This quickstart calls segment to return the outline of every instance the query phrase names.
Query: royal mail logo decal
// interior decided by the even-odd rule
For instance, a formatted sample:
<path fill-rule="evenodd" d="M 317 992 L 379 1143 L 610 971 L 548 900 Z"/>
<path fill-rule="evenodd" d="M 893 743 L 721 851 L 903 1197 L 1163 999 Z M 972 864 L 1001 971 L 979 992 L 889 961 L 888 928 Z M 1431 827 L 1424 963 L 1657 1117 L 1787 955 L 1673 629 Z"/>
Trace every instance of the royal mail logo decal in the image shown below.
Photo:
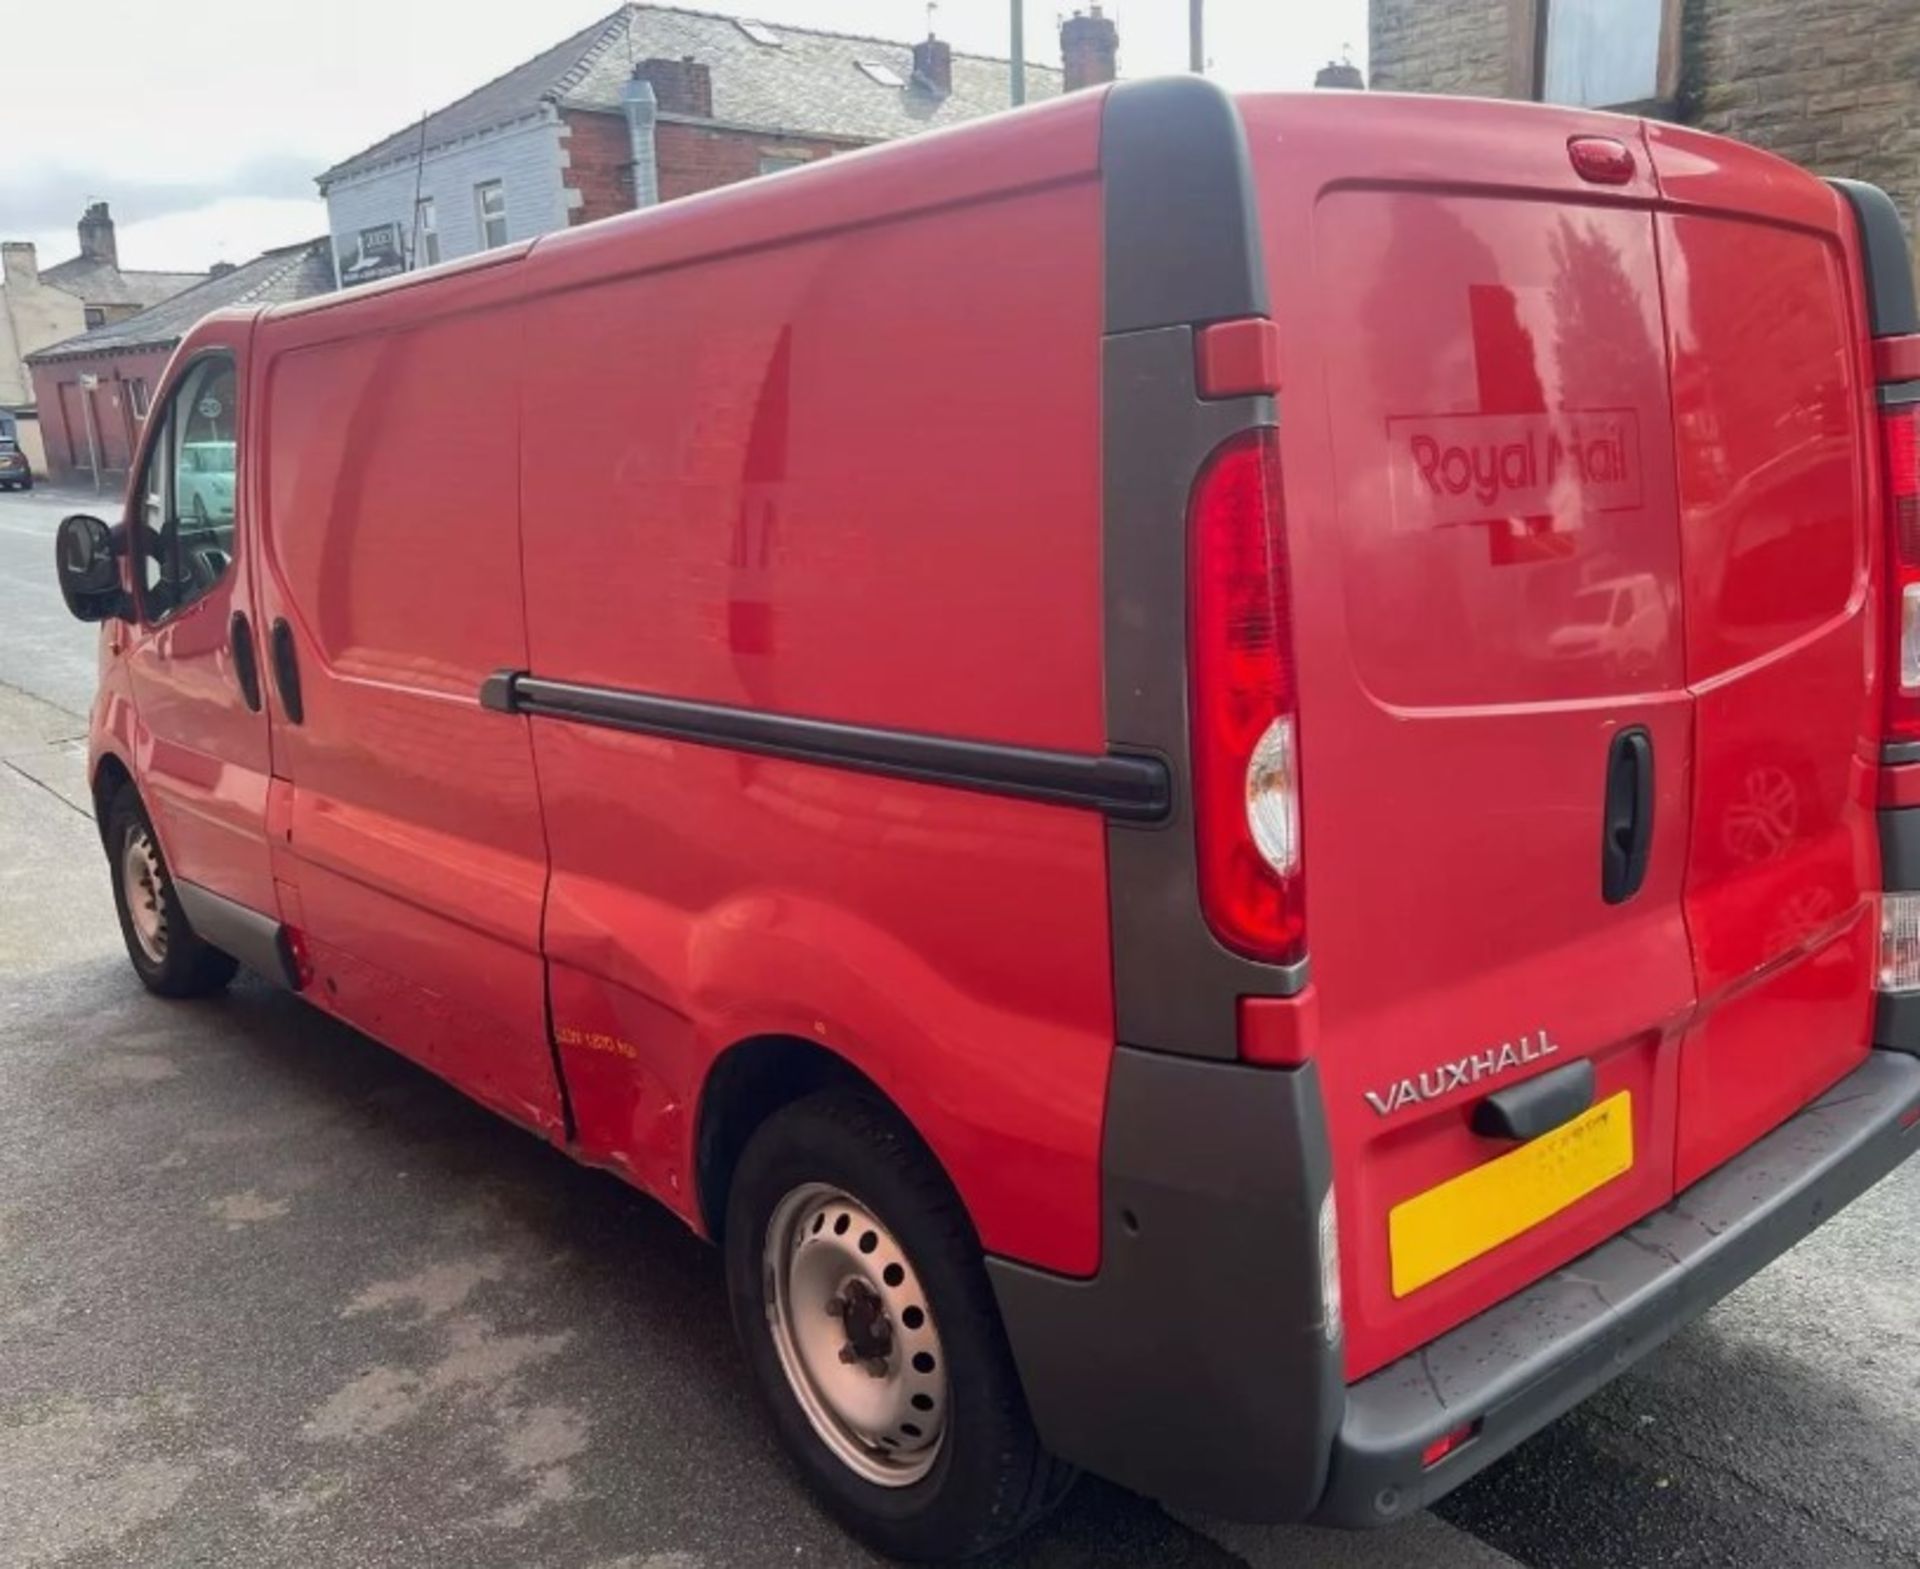
<path fill-rule="evenodd" d="M 1387 420 L 1395 519 L 1404 528 L 1453 526 L 1527 518 L 1552 518 L 1559 529 L 1577 528 L 1584 513 L 1637 509 L 1642 503 L 1642 464 L 1637 414 L 1631 408 L 1545 412 L 1396 417 Z"/>

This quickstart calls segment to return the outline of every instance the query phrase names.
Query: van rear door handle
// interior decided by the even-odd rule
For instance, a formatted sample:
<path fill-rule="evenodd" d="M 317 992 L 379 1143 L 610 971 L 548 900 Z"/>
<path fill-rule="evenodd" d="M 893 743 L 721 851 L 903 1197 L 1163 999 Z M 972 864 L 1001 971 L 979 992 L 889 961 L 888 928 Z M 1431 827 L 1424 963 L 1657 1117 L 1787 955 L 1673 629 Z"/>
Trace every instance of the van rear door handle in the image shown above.
<path fill-rule="evenodd" d="M 258 664 L 249 619 L 243 611 L 234 611 L 230 618 L 229 629 L 231 650 L 237 681 L 247 708 L 256 713 L 260 711 L 262 703 Z"/>
<path fill-rule="evenodd" d="M 1633 897 L 1644 881 L 1650 849 L 1654 804 L 1653 752 L 1650 734 L 1644 727 L 1632 726 L 1615 734 L 1608 752 L 1603 810 L 1602 895 L 1607 904 L 1619 904 Z"/>
<path fill-rule="evenodd" d="M 1593 1105 L 1596 1077 L 1591 1060 L 1582 1059 L 1486 1097 L 1475 1106 L 1471 1118 L 1472 1131 L 1484 1137 L 1523 1140 L 1535 1139 L 1574 1119 Z"/>
<path fill-rule="evenodd" d="M 278 694 L 287 720 L 296 725 L 303 723 L 304 712 L 294 640 L 289 623 L 283 616 L 273 621 L 270 637 L 271 660 Z"/>

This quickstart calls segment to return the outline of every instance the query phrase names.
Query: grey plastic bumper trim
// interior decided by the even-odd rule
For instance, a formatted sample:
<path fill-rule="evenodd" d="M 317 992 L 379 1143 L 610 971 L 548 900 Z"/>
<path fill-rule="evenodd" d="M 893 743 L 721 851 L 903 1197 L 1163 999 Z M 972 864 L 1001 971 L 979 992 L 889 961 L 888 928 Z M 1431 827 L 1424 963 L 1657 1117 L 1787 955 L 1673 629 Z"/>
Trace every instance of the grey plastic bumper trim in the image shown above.
<path fill-rule="evenodd" d="M 1902 1122 L 1920 1111 L 1920 1059 L 1877 1050 L 1826 1095 L 1640 1223 L 1425 1347 L 1350 1387 L 1327 1492 L 1314 1519 L 1340 1526 L 1378 1526 L 1402 1518 L 1458 1485 L 1603 1385 L 1790 1247 L 1920 1149 L 1920 1125 Z M 1429 1470 L 1419 1459 L 1426 1445 L 1474 1420 L 1481 1424 L 1475 1438 Z"/>
<path fill-rule="evenodd" d="M 199 937 L 261 975 L 291 989 L 299 989 L 282 936 L 281 922 L 202 886 L 177 879 L 174 886 L 187 920 Z"/>
<path fill-rule="evenodd" d="M 1920 891 L 1920 807 L 1882 810 L 1878 815 L 1883 887 L 1889 891 Z"/>
<path fill-rule="evenodd" d="M 1122 1047 L 1114 1055 L 1103 1140 L 1101 1267 L 1092 1279 L 1072 1279 L 992 1257 L 987 1266 L 1038 1430 L 1051 1451 L 1132 1489 L 1187 1507 L 1249 1519 L 1296 1520 L 1319 1498 L 1342 1400 L 1339 1344 L 1328 1336 L 1320 1288 L 1317 1221 L 1332 1177 L 1317 1072 L 1224 1064 Z"/>

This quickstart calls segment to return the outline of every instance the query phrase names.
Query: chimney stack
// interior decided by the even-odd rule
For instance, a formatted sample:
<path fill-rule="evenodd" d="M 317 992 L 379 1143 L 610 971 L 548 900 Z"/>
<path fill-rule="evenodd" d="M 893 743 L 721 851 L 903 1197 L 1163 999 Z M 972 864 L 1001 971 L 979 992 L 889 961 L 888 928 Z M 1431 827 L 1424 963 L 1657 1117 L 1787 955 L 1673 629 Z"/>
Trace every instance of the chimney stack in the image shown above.
<path fill-rule="evenodd" d="M 708 119 L 713 117 L 711 73 L 709 67 L 689 56 L 680 59 L 648 58 L 635 65 L 632 79 L 646 82 L 652 87 L 659 112 Z"/>
<path fill-rule="evenodd" d="M 107 202 L 100 201 L 90 204 L 83 214 L 77 227 L 79 246 L 82 256 L 118 268 L 117 245 L 114 225 Z"/>
<path fill-rule="evenodd" d="M 916 83 L 936 96 L 943 97 L 950 95 L 952 90 L 952 53 L 950 44 L 931 35 L 926 40 L 913 46 L 913 75 Z"/>
<path fill-rule="evenodd" d="M 38 287 L 37 252 L 33 242 L 9 241 L 0 244 L 0 273 L 7 285 L 24 291 Z"/>
<path fill-rule="evenodd" d="M 1361 70 L 1349 61 L 1328 63 L 1317 72 L 1314 83 L 1316 89 L 1363 90 L 1365 85 Z"/>
<path fill-rule="evenodd" d="M 1092 4 L 1085 15 L 1077 11 L 1061 25 L 1061 39 L 1065 90 L 1069 92 L 1114 81 L 1116 77 L 1118 40 L 1115 24 L 1104 16 L 1100 4 Z"/>

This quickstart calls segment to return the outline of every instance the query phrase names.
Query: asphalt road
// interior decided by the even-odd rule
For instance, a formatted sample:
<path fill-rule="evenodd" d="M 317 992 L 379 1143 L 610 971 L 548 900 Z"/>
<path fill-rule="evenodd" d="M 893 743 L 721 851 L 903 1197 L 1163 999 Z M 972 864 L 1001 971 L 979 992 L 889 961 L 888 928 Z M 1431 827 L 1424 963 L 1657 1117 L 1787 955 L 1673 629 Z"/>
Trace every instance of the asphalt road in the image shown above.
<path fill-rule="evenodd" d="M 540 1566 L 553 1569 L 671 1569 L 868 1563 L 797 1490 L 758 1417 L 726 1324 L 717 1261 L 660 1209 L 487 1115 L 423 1072 L 257 981 L 206 1004 L 165 1004 L 141 992 L 121 954 L 77 745 L 93 681 L 94 633 L 67 620 L 50 585 L 51 530 L 68 501 L 0 496 L 0 1566 Z M 1113 1487 L 1086 1482 L 1055 1519 L 999 1562 L 1019 1565 L 1348 1566 L 1890 1565 L 1920 1563 L 1920 1162 L 1893 1178 L 1613 1387 L 1404 1530 L 1356 1538 L 1177 1518 Z"/>

